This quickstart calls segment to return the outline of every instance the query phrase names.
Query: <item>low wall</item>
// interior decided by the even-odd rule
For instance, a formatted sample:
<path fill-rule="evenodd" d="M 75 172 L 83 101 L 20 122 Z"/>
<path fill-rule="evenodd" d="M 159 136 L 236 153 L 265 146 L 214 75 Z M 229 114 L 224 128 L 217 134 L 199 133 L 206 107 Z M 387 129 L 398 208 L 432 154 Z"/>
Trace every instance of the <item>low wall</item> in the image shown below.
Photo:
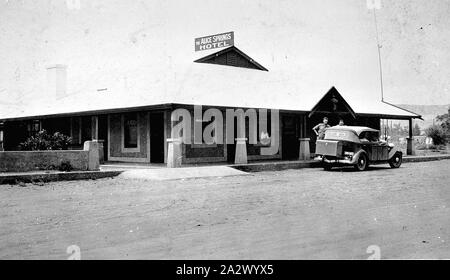
<path fill-rule="evenodd" d="M 76 171 L 98 170 L 99 168 L 98 143 L 86 142 L 84 150 L 74 151 L 14 151 L 0 152 L 0 172 L 22 172 L 57 169 L 64 162 L 69 162 L 73 169 Z"/>

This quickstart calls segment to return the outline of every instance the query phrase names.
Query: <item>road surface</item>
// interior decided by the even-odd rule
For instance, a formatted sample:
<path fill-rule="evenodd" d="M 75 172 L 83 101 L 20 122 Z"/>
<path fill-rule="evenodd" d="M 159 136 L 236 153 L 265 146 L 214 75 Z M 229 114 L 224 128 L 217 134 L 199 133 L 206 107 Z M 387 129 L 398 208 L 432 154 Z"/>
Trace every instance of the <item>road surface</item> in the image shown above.
<path fill-rule="evenodd" d="M 82 259 L 363 259 L 379 256 L 383 259 L 450 258 L 450 160 L 405 164 L 399 169 L 391 169 L 386 166 L 376 166 L 365 172 L 355 172 L 351 169 L 338 169 L 328 172 L 318 169 L 308 169 L 255 173 L 249 176 L 196 179 L 160 182 L 139 180 L 107 179 L 95 181 L 61 182 L 43 185 L 0 186 L 0 259 L 66 259 L 77 254 L 66 251 L 69 246 L 77 245 Z"/>

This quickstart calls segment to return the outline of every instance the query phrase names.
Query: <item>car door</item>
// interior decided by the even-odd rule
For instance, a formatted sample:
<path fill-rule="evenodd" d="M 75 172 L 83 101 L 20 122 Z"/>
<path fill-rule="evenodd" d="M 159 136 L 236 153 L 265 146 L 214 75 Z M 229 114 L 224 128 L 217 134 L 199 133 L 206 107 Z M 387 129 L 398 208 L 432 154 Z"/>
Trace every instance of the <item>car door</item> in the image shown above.
<path fill-rule="evenodd" d="M 378 148 L 378 161 L 384 161 L 388 160 L 389 156 L 389 147 L 386 145 L 379 145 Z"/>
<path fill-rule="evenodd" d="M 372 161 L 377 161 L 378 159 L 378 148 L 376 144 L 371 142 L 366 146 L 368 147 L 367 150 L 369 156 L 369 160 Z"/>

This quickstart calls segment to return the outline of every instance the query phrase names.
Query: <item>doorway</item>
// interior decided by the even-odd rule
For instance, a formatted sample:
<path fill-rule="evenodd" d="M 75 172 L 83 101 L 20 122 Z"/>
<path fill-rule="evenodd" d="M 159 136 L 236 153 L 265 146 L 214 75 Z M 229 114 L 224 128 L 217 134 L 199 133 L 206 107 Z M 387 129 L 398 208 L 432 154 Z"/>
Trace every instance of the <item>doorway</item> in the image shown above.
<path fill-rule="evenodd" d="M 164 125 L 164 112 L 156 112 L 154 113 L 150 113 L 150 163 L 164 163 L 165 152 Z"/>
<path fill-rule="evenodd" d="M 231 164 L 234 164 L 235 162 L 236 144 L 235 139 L 237 136 L 237 118 L 234 118 L 234 130 L 232 131 L 233 135 L 233 142 L 231 143 L 227 143 L 227 140 L 225 144 L 227 145 L 227 162 Z M 225 133 L 231 133 L 227 130 L 225 130 Z M 226 135 L 226 137 L 227 139 L 228 135 Z"/>
<path fill-rule="evenodd" d="M 107 115 L 100 115 L 98 118 L 98 140 L 103 142 L 103 153 L 104 161 L 108 161 L 108 148 L 109 150 L 108 141 L 108 119 Z"/>
<path fill-rule="evenodd" d="M 294 115 L 283 115 L 282 118 L 282 160 L 294 160 L 298 159 L 299 153 L 298 126 L 298 118 Z"/>

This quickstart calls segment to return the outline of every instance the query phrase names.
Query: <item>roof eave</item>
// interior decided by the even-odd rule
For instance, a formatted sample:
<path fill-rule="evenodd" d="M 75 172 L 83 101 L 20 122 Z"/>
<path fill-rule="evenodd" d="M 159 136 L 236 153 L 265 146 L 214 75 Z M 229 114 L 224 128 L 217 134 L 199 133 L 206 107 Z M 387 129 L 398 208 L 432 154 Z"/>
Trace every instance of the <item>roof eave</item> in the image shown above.
<path fill-rule="evenodd" d="M 415 119 L 419 119 L 423 120 L 422 117 L 423 116 L 418 115 L 414 116 L 408 115 L 401 115 L 385 114 L 367 113 L 356 113 L 357 116 L 372 117 L 378 117 L 384 119 L 395 119 L 404 120 Z"/>
<path fill-rule="evenodd" d="M 97 110 L 86 111 L 72 112 L 53 114 L 41 115 L 35 115 L 22 117 L 4 118 L 0 119 L 0 122 L 11 121 L 23 121 L 37 119 L 63 118 L 65 117 L 78 116 L 101 115 L 119 113 L 128 112 L 132 112 L 146 110 L 159 110 L 172 108 L 175 105 L 172 103 L 164 103 L 166 104 L 150 105 L 137 107 L 121 108 L 117 108 Z"/>

